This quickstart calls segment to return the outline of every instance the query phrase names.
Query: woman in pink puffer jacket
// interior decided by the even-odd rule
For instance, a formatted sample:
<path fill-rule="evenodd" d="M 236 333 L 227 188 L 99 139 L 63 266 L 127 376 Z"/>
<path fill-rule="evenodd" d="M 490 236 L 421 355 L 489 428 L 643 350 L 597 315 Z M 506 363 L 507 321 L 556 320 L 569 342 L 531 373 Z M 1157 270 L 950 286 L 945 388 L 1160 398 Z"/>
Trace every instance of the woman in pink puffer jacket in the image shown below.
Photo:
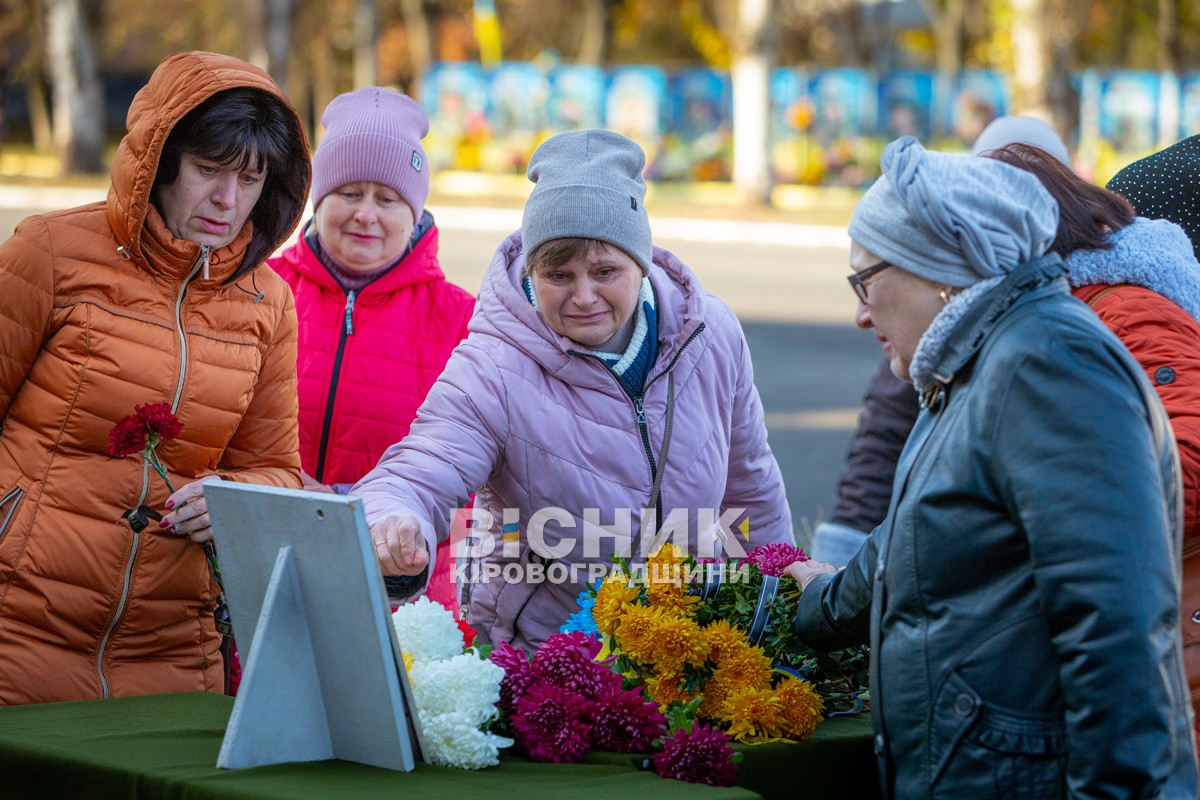
<path fill-rule="evenodd" d="M 486 274 L 467 341 L 454 352 L 405 439 L 393 446 L 352 491 L 362 499 L 385 573 L 419 576 L 427 569 L 436 544 L 448 536 L 450 517 L 475 491 L 474 528 L 457 569 L 469 588 L 469 619 L 485 641 L 531 647 L 547 639 L 575 611 L 581 586 L 606 574 L 616 552 L 640 562 L 658 542 L 668 541 L 701 558 L 775 542 L 795 543 L 781 473 L 770 449 L 745 337 L 732 310 L 701 288 L 692 272 L 669 252 L 653 247 L 644 206 L 643 153 L 635 143 L 608 131 L 579 131 L 557 135 L 542 145 L 530 161 L 529 177 L 536 185 L 525 207 L 523 227 L 500 245 Z"/>

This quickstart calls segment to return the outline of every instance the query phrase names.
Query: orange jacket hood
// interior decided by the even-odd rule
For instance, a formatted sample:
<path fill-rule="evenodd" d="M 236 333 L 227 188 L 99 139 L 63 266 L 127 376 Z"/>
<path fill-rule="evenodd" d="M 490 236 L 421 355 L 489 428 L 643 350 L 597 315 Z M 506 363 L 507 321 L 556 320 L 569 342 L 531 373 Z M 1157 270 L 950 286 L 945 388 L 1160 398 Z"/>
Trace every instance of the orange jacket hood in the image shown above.
<path fill-rule="evenodd" d="M 311 182 L 308 142 L 294 106 L 267 73 L 238 59 L 214 53 L 188 52 L 168 56 L 153 73 L 148 83 L 137 93 L 129 109 L 126 122 L 127 133 L 120 143 L 112 168 L 107 207 L 109 220 L 118 243 L 140 255 L 151 206 L 150 195 L 166 140 L 182 118 L 218 92 L 239 88 L 252 88 L 266 92 L 281 102 L 290 114 L 298 144 L 288 156 L 286 173 L 264 190 L 276 192 L 279 201 L 270 210 L 272 226 L 247 226 L 251 231 L 249 244 L 245 240 L 246 230 L 226 248 L 245 252 L 223 254 L 223 263 L 241 263 L 225 281 L 231 282 L 260 264 L 290 237 L 300 220 Z"/>

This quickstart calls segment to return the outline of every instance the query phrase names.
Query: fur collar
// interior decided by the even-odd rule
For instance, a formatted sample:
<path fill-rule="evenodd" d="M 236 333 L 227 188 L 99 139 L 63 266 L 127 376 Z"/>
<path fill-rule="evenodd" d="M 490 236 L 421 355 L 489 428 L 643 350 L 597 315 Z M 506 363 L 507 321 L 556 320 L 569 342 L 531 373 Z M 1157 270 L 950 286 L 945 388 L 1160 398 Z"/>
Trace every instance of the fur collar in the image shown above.
<path fill-rule="evenodd" d="M 1077 250 L 1066 258 L 1069 284 L 1073 287 L 1095 284 L 1131 284 L 1149 289 L 1172 301 L 1200 322 L 1200 270 L 1189 239 L 1180 227 L 1168 221 L 1137 218 L 1132 224 L 1110 235 L 1111 249 Z"/>

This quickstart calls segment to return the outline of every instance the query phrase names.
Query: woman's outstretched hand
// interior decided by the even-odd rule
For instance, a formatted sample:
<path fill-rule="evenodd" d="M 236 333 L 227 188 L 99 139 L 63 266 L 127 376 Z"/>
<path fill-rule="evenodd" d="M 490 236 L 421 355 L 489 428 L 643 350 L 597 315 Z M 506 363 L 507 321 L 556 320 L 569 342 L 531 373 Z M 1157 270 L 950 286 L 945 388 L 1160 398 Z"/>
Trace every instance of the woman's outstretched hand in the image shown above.
<path fill-rule="evenodd" d="M 419 521 L 411 515 L 399 516 L 392 515 L 371 527 L 370 532 L 383 575 L 391 576 L 412 576 L 419 575 L 429 563 L 429 557 L 424 536 L 421 532 Z"/>
<path fill-rule="evenodd" d="M 834 574 L 844 568 L 840 568 L 828 563 L 810 560 L 801 562 L 794 562 L 784 569 L 784 574 L 795 579 L 800 586 L 802 591 L 816 578 L 821 575 Z"/>

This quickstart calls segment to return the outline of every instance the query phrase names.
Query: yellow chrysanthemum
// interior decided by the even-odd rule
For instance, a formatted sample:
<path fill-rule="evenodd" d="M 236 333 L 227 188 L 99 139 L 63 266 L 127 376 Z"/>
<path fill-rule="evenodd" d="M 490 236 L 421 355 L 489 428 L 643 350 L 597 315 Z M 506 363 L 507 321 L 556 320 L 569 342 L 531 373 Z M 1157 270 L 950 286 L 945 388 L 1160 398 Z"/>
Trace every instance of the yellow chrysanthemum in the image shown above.
<path fill-rule="evenodd" d="M 806 739 L 814 732 L 817 725 L 823 718 L 824 700 L 815 693 L 812 684 L 799 678 L 789 677 L 777 686 L 775 692 L 779 700 L 781 709 L 781 722 L 784 734 L 791 738 Z"/>
<path fill-rule="evenodd" d="M 718 671 L 705 684 L 702 692 L 703 698 L 701 705 L 697 710 L 698 717 L 712 722 L 718 719 L 732 688 L 728 682 Z"/>
<path fill-rule="evenodd" d="M 714 675 L 720 675 L 729 686 L 738 689 L 754 689 L 770 687 L 772 672 L 771 662 L 761 647 L 754 647 L 744 644 L 735 647 L 724 656 Z"/>
<path fill-rule="evenodd" d="M 701 628 L 693 620 L 675 616 L 670 617 L 662 615 L 651 633 L 653 644 L 651 659 L 659 670 L 670 672 L 680 672 L 685 665 L 701 666 L 707 658 L 708 650 Z"/>
<path fill-rule="evenodd" d="M 670 616 L 690 618 L 694 617 L 701 604 L 701 598 L 688 593 L 680 586 L 668 583 L 652 583 L 647 586 L 647 597 L 650 605 L 661 609 L 663 613 Z"/>
<path fill-rule="evenodd" d="M 661 671 L 647 679 L 644 690 L 647 696 L 663 710 L 673 701 L 687 702 L 692 698 L 683 688 L 682 676 L 678 672 L 666 671 Z"/>
<path fill-rule="evenodd" d="M 604 581 L 599 590 L 593 610 L 593 618 L 600 633 L 611 635 L 615 630 L 626 608 L 640 593 L 638 587 L 630 585 L 621 574 L 612 574 Z"/>
<path fill-rule="evenodd" d="M 634 604 L 627 604 L 617 624 L 615 635 L 618 649 L 634 661 L 652 663 L 655 642 L 654 635 L 663 616 L 661 610 Z"/>
<path fill-rule="evenodd" d="M 782 704 L 774 692 L 769 689 L 746 689 L 734 692 L 726 700 L 719 718 L 729 724 L 728 733 L 739 741 L 750 743 L 761 743 L 784 738 Z"/>
<path fill-rule="evenodd" d="M 402 652 L 403 665 L 406 673 L 411 672 L 413 665 L 413 660 L 412 656 L 408 652 Z"/>
<path fill-rule="evenodd" d="M 717 619 L 704 628 L 704 634 L 710 651 L 709 658 L 720 665 L 731 656 L 749 647 L 748 638 L 744 632 L 723 619 Z"/>
<path fill-rule="evenodd" d="M 658 547 L 648 558 L 648 563 L 655 562 L 680 564 L 686 559 L 681 548 L 670 542 L 665 542 Z"/>
<path fill-rule="evenodd" d="M 683 582 L 684 574 L 682 550 L 672 544 L 664 544 L 647 559 L 646 566 L 645 581 L 648 587 L 658 585 L 671 585 L 681 589 Z"/>

